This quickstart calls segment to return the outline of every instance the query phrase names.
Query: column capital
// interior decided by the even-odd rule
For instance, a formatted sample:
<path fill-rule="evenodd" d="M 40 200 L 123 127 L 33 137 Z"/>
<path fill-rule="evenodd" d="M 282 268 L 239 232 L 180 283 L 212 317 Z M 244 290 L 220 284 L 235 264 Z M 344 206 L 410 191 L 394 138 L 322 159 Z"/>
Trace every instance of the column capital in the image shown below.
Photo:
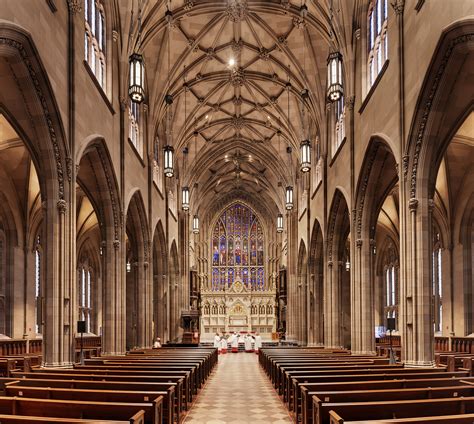
<path fill-rule="evenodd" d="M 416 211 L 417 207 L 418 207 L 418 203 L 419 203 L 417 199 L 413 198 L 412 197 L 409 201 L 409 210 L 412 211 Z"/>
<path fill-rule="evenodd" d="M 330 268 L 334 267 L 333 266 L 333 261 L 331 260 L 329 261 L 327 262 L 329 263 L 327 263 Z"/>
<path fill-rule="evenodd" d="M 61 214 L 65 214 L 67 210 L 67 203 L 64 199 L 60 199 L 57 203 L 57 208 L 59 213 Z"/>
<path fill-rule="evenodd" d="M 391 5 L 395 12 L 397 16 L 399 16 L 403 14 L 405 4 L 405 0 L 395 0 L 395 1 L 391 3 Z"/>
<path fill-rule="evenodd" d="M 74 15 L 81 12 L 82 10 L 82 4 L 80 0 L 68 0 L 67 2 L 69 11 Z"/>
<path fill-rule="evenodd" d="M 357 248 L 361 248 L 363 243 L 363 240 L 361 239 L 357 239 L 356 242 L 356 246 Z"/>
<path fill-rule="evenodd" d="M 120 240 L 117 239 L 113 241 L 113 245 L 116 250 L 118 250 L 120 248 L 120 244 L 121 244 Z"/>
<path fill-rule="evenodd" d="M 428 199 L 428 210 L 430 213 L 433 212 L 435 205 L 434 199 Z"/>

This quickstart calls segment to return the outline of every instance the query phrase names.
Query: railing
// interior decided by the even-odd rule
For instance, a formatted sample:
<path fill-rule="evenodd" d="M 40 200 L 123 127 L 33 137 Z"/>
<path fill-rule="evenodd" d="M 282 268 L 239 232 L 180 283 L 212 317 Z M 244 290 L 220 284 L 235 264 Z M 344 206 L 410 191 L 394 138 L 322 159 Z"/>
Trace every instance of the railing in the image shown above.
<path fill-rule="evenodd" d="M 0 341 L 0 356 L 23 355 L 29 353 L 34 353 L 41 354 L 42 350 L 42 339 L 4 339 Z M 83 345 L 84 349 L 99 348 L 101 347 L 101 336 L 87 336 L 83 338 Z M 76 349 L 80 349 L 80 337 L 76 337 L 75 342 Z"/>
<path fill-rule="evenodd" d="M 83 337 L 83 348 L 94 348 L 101 347 L 101 336 L 87 336 Z M 81 345 L 81 337 L 79 336 L 75 338 L 76 344 L 76 349 L 80 349 Z"/>
<path fill-rule="evenodd" d="M 391 342 L 393 347 L 399 347 L 401 344 L 401 337 L 398 335 L 393 335 L 391 338 Z M 377 341 L 377 344 L 389 345 L 390 343 L 390 336 L 386 335 L 386 336 L 379 337 Z"/>
<path fill-rule="evenodd" d="M 451 350 L 457 352 L 469 353 L 473 353 L 474 355 L 474 338 L 472 337 L 452 337 L 451 340 Z"/>
<path fill-rule="evenodd" d="M 450 350 L 449 341 L 449 337 L 444 337 L 438 336 L 436 337 L 435 338 L 435 351 L 438 352 L 446 352 Z"/>
<path fill-rule="evenodd" d="M 474 353 L 474 337 L 455 337 L 435 336 L 435 352 L 450 352 Z M 384 336 L 377 339 L 377 345 L 390 345 L 390 340 L 389 336 Z M 392 347 L 401 347 L 401 339 L 399 335 L 393 335 L 392 338 Z"/>

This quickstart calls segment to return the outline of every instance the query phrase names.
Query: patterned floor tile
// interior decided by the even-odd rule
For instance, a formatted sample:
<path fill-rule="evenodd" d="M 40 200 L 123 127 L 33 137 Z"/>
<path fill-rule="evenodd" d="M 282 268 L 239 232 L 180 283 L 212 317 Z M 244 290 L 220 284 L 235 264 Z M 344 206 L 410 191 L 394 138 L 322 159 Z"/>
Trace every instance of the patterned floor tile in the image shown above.
<path fill-rule="evenodd" d="M 220 356 L 219 363 L 184 420 L 183 424 L 288 424 L 292 422 L 285 407 L 277 396 L 268 379 L 259 365 L 257 355 L 241 353 L 237 354 Z"/>

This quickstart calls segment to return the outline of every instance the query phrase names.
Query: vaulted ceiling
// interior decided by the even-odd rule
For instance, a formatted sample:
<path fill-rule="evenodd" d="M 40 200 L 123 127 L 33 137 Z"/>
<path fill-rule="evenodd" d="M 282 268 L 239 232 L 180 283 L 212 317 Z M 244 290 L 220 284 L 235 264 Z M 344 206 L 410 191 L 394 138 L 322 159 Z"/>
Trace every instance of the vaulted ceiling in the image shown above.
<path fill-rule="evenodd" d="M 204 0 L 196 1 L 174 0 L 169 2 L 143 1 L 140 43 L 146 62 L 149 121 L 161 145 L 170 144 L 175 148 L 180 184 L 190 186 L 195 209 L 221 197 L 237 197 L 244 193 L 266 203 L 273 212 L 283 209 L 283 190 L 287 184 L 295 185 L 299 146 L 303 139 L 310 138 L 314 145 L 318 135 L 324 129 L 326 64 L 330 41 L 329 2 L 291 2 L 283 0 Z M 137 9 L 131 17 L 132 26 L 130 46 L 134 48 L 138 42 Z M 165 95 L 172 95 L 173 104 L 167 107 Z"/>

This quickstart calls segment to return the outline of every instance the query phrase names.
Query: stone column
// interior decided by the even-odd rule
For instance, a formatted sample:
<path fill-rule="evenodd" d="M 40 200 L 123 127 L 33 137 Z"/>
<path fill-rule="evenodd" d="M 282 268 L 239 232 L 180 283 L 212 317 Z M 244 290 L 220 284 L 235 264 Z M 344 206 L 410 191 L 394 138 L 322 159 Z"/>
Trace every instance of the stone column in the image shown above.
<path fill-rule="evenodd" d="M 137 264 L 136 270 L 137 276 L 137 284 L 138 288 L 137 293 L 137 340 L 136 340 L 138 347 L 151 347 L 152 343 L 151 339 L 152 331 L 152 320 L 151 311 L 152 311 L 150 303 L 152 300 L 152 293 L 149 281 L 149 265 L 148 261 L 140 260 Z M 147 249 L 146 242 L 144 248 Z"/>
<path fill-rule="evenodd" d="M 329 260 L 327 264 L 326 275 L 324 281 L 324 290 L 326 294 L 324 306 L 325 316 L 325 328 L 324 343 L 326 347 L 338 348 L 341 347 L 340 330 L 340 292 L 339 279 L 338 264 L 334 265 L 333 261 Z"/>
<path fill-rule="evenodd" d="M 406 364 L 414 366 L 434 366 L 434 331 L 432 321 L 431 249 L 431 228 L 433 202 L 426 200 L 420 202 L 412 197 L 409 202 L 409 222 L 407 226 L 409 237 L 407 244 L 406 257 L 402 259 L 401 264 L 405 266 L 407 278 L 401 282 L 401 310 L 402 324 L 401 328 L 403 332 L 402 343 L 402 353 Z"/>
<path fill-rule="evenodd" d="M 356 239 L 355 247 L 354 261 L 351 265 L 351 270 L 354 275 L 352 288 L 354 292 L 351 297 L 351 316 L 352 324 L 351 345 L 353 353 L 362 354 L 375 354 L 374 324 L 375 326 L 374 297 L 374 260 L 373 255 L 374 239 Z"/>
<path fill-rule="evenodd" d="M 103 299 L 103 322 L 102 351 L 106 354 L 114 355 L 125 353 L 125 284 L 124 271 L 125 265 L 122 260 L 123 254 L 122 243 L 117 239 L 113 240 L 112 233 L 111 236 L 104 244 L 103 253 L 103 288 L 106 295 Z"/>
<path fill-rule="evenodd" d="M 63 198 L 58 201 L 48 200 L 42 204 L 45 211 L 44 236 L 45 240 L 44 263 L 45 268 L 44 281 L 44 297 L 45 301 L 44 316 L 43 349 L 43 364 L 47 366 L 68 366 L 72 363 L 74 352 L 74 339 L 72 317 L 71 295 L 75 295 L 71 290 L 72 281 L 75 281 L 75 273 L 70 270 L 75 268 L 75 259 L 71 257 L 71 247 L 67 242 L 70 236 L 70 224 L 67 203 Z"/>
<path fill-rule="evenodd" d="M 286 316 L 287 328 L 287 332 L 286 339 L 290 341 L 296 341 L 298 337 L 298 310 L 298 291 L 297 289 L 298 279 L 296 270 L 297 266 L 297 248 L 296 244 L 297 236 L 297 224 L 294 217 L 296 214 L 289 211 L 287 213 L 287 292 L 287 312 Z"/>

